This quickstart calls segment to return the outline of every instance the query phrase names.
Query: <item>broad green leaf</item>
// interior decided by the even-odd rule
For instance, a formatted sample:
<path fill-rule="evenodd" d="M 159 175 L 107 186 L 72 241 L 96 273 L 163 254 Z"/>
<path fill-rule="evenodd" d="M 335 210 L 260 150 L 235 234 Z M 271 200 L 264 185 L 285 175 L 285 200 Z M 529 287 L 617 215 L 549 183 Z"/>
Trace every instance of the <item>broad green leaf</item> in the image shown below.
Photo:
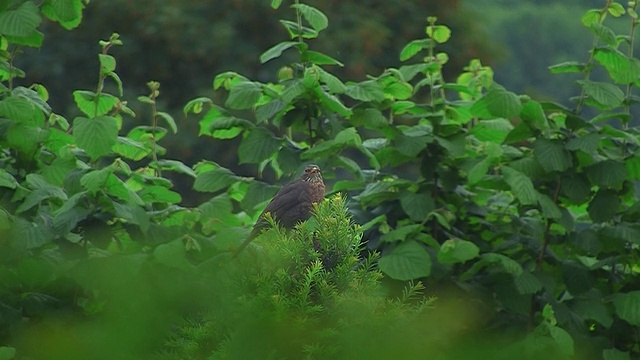
<path fill-rule="evenodd" d="M 344 83 L 340 79 L 334 75 L 321 68 L 317 68 L 320 76 L 319 79 L 322 83 L 326 85 L 329 90 L 333 93 L 340 94 L 346 92 L 346 87 Z"/>
<path fill-rule="evenodd" d="M 577 204 L 581 204 L 586 202 L 590 199 L 591 195 L 591 185 L 584 175 L 578 175 L 574 176 L 567 176 L 562 178 L 561 185 L 561 193 L 569 199 L 572 203 Z"/>
<path fill-rule="evenodd" d="M 587 210 L 592 221 L 596 223 L 606 222 L 612 219 L 617 213 L 621 204 L 621 200 L 615 191 L 605 189 L 601 189 L 590 202 Z"/>
<path fill-rule="evenodd" d="M 418 222 L 423 222 L 428 216 L 431 211 L 435 210 L 435 205 L 431 194 L 423 192 L 415 193 L 408 191 L 403 191 L 400 197 L 400 203 L 404 212 L 408 215 L 411 220 Z"/>
<path fill-rule="evenodd" d="M 385 97 L 383 90 L 377 82 L 372 80 L 369 80 L 354 84 L 348 85 L 345 94 L 354 99 L 366 102 L 371 101 L 383 101 Z"/>
<path fill-rule="evenodd" d="M 493 163 L 493 159 L 487 157 L 478 162 L 469 169 L 467 177 L 469 184 L 476 184 L 481 181 L 488 172 L 490 168 Z"/>
<path fill-rule="evenodd" d="M 359 108 L 354 110 L 353 114 L 350 120 L 353 126 L 363 126 L 369 129 L 378 129 L 383 128 L 389 125 L 389 121 L 384 116 L 381 111 L 375 108 L 369 108 L 363 109 Z"/>
<path fill-rule="evenodd" d="M 291 82 L 287 82 L 287 86 L 282 93 L 281 99 L 286 105 L 292 102 L 307 91 L 307 89 L 304 84 L 302 80 L 297 79 Z"/>
<path fill-rule="evenodd" d="M 266 159 L 270 158 L 279 150 L 283 143 L 283 140 L 275 137 L 272 132 L 263 128 L 257 127 L 248 132 L 248 135 L 242 141 L 238 149 L 238 154 L 240 163 L 259 163 Z"/>
<path fill-rule="evenodd" d="M 548 122 L 541 104 L 535 101 L 530 100 L 523 104 L 520 115 L 523 121 L 533 128 L 540 130 L 547 130 L 549 126 Z"/>
<path fill-rule="evenodd" d="M 49 229 L 43 225 L 34 223 L 21 218 L 15 217 L 6 238 L 7 238 L 11 247 L 16 250 L 23 251 L 34 249 L 49 243 L 53 240 L 53 235 Z"/>
<path fill-rule="evenodd" d="M 10 96 L 0 101 L 0 116 L 23 123 L 39 126 L 44 126 L 44 123 L 41 124 L 35 123 L 36 109 L 33 103 L 28 99 L 22 96 Z"/>
<path fill-rule="evenodd" d="M 620 106 L 624 99 L 624 93 L 618 86 L 609 83 L 589 81 L 583 81 L 582 84 L 584 90 L 587 96 L 601 105 L 606 109 L 611 109 Z"/>
<path fill-rule="evenodd" d="M 122 137 L 118 136 L 116 143 L 113 147 L 113 151 L 117 154 L 127 159 L 138 161 L 144 158 L 151 153 L 152 149 L 146 147 L 140 142 L 131 139 L 126 137 Z"/>
<path fill-rule="evenodd" d="M 334 138 L 334 142 L 341 145 L 346 146 L 348 145 L 357 147 L 362 144 L 362 140 L 356 129 L 353 127 L 349 127 L 340 131 Z"/>
<path fill-rule="evenodd" d="M 405 156 L 412 157 L 416 156 L 426 148 L 427 144 L 433 141 L 433 137 L 425 135 L 426 136 L 407 136 L 402 134 L 397 136 L 394 141 L 396 150 Z"/>
<path fill-rule="evenodd" d="M 183 111 L 184 115 L 188 115 L 191 112 L 195 114 L 199 114 L 202 110 L 203 109 L 205 104 L 207 105 L 211 105 L 213 104 L 210 98 L 206 97 L 201 97 L 190 100 L 183 108 Z"/>
<path fill-rule="evenodd" d="M 589 154 L 593 153 L 599 148 L 601 140 L 601 136 L 597 133 L 590 133 L 584 136 L 573 138 L 567 142 L 565 147 L 569 150 L 576 151 L 574 150 L 579 150 Z"/>
<path fill-rule="evenodd" d="M 297 3 L 290 6 L 299 11 L 307 22 L 311 25 L 313 29 L 319 32 L 327 28 L 328 26 L 328 18 L 319 10 L 311 6 L 305 4 L 301 4 Z"/>
<path fill-rule="evenodd" d="M 563 279 L 568 291 L 570 291 L 572 295 L 580 295 L 592 289 L 595 284 L 588 268 L 581 264 L 571 261 L 564 261 L 562 264 L 561 272 Z"/>
<path fill-rule="evenodd" d="M 161 159 L 156 163 L 162 171 L 170 171 L 187 175 L 193 178 L 197 177 L 195 173 L 191 168 L 180 161 L 176 160 Z"/>
<path fill-rule="evenodd" d="M 634 156 L 625 160 L 625 166 L 629 175 L 629 178 L 635 180 L 640 180 L 640 156 Z"/>
<path fill-rule="evenodd" d="M 177 239 L 165 244 L 158 245 L 153 252 L 153 257 L 159 264 L 189 272 L 194 270 L 195 268 L 186 258 L 186 250 L 182 239 Z"/>
<path fill-rule="evenodd" d="M 264 53 L 260 55 L 260 62 L 263 64 L 271 60 L 280 56 L 286 50 L 290 48 L 300 44 L 300 42 L 288 41 L 284 41 L 286 42 L 281 42 L 268 49 Z"/>
<path fill-rule="evenodd" d="M 488 141 L 493 143 L 500 144 L 504 142 L 509 134 L 514 128 L 510 121 L 501 118 L 499 119 L 495 119 L 483 120 L 473 127 L 470 132 L 477 139 L 481 141 Z"/>
<path fill-rule="evenodd" d="M 302 53 L 302 61 L 311 63 L 317 65 L 332 65 L 345 66 L 341 62 L 329 56 L 319 52 L 307 50 Z"/>
<path fill-rule="evenodd" d="M 34 190 L 28 194 L 16 209 L 16 213 L 20 213 L 26 211 L 39 204 L 45 200 L 52 198 L 58 199 L 62 201 L 67 199 L 67 196 L 63 189 L 57 186 L 51 185 L 47 185 L 47 186 L 40 188 Z"/>
<path fill-rule="evenodd" d="M 111 111 L 118 102 L 118 98 L 108 94 L 104 94 L 96 95 L 94 92 L 81 90 L 78 90 L 73 92 L 74 99 L 79 109 L 88 117 L 96 117 L 104 115 Z"/>
<path fill-rule="evenodd" d="M 194 190 L 201 192 L 216 192 L 229 186 L 239 180 L 239 178 L 229 170 L 225 168 L 217 168 L 215 169 L 198 174 L 194 183 Z"/>
<path fill-rule="evenodd" d="M 485 95 L 472 106 L 472 112 L 480 117 L 487 118 L 486 114 L 483 109 L 485 109 L 491 117 L 496 117 L 508 119 L 519 116 L 521 111 L 522 106 L 520 100 L 516 94 L 505 90 L 501 85 L 494 84 Z"/>
<path fill-rule="evenodd" d="M 419 40 L 414 40 L 410 42 L 401 50 L 400 57 L 400 61 L 405 61 L 410 59 L 416 55 L 422 50 L 428 47 L 431 42 L 429 39 L 417 39 Z M 421 64 L 414 67 L 414 69 L 422 68 L 425 67 Z M 409 77 L 404 80 L 410 81 L 413 76 Z"/>
<path fill-rule="evenodd" d="M 13 347 L 4 346 L 0 346 L 0 360 L 13 360 L 16 354 L 16 349 Z"/>
<path fill-rule="evenodd" d="M 98 54 L 100 64 L 102 73 L 103 74 L 105 75 L 114 71 L 115 71 L 116 67 L 116 60 L 113 56 L 106 54 Z"/>
<path fill-rule="evenodd" d="M 380 239 L 381 242 L 391 243 L 394 242 L 403 242 L 413 237 L 420 232 L 424 227 L 420 224 L 412 224 L 410 225 L 404 225 L 390 231 L 382 235 Z"/>
<path fill-rule="evenodd" d="M 139 192 L 139 196 L 140 196 L 146 204 L 155 203 L 176 204 L 182 201 L 180 194 L 172 191 L 163 186 L 159 186 L 146 186 Z"/>
<path fill-rule="evenodd" d="M 544 139 L 545 138 L 538 138 L 534 144 L 534 153 L 537 161 L 547 173 L 556 171 L 559 172 L 566 170 L 572 166 L 572 159 L 570 154 L 564 147 L 562 143 L 557 141 Z"/>
<path fill-rule="evenodd" d="M 473 243 L 469 241 L 457 239 L 449 239 L 444 242 L 439 249 L 437 257 L 439 262 L 443 264 L 449 264 L 464 263 L 479 256 L 479 248 Z"/>
<path fill-rule="evenodd" d="M 242 208 L 246 212 L 250 214 L 256 214 L 257 206 L 264 203 L 272 198 L 278 190 L 277 186 L 270 185 L 260 181 L 252 181 L 249 185 L 248 189 L 245 195 L 240 204 Z"/>
<path fill-rule="evenodd" d="M 352 110 L 345 106 L 343 102 L 339 100 L 339 98 L 327 92 L 322 89 L 318 89 L 320 90 L 315 93 L 317 93 L 321 102 L 325 106 L 330 110 L 338 114 L 347 118 L 352 115 Z"/>
<path fill-rule="evenodd" d="M 4 169 L 0 169 L 0 187 L 11 188 L 9 189 L 14 189 L 16 188 L 18 184 L 14 177 Z"/>
<path fill-rule="evenodd" d="M 632 291 L 627 293 L 617 294 L 614 300 L 614 305 L 617 315 L 622 319 L 633 326 L 640 327 L 640 291 Z"/>
<path fill-rule="evenodd" d="M 583 72 L 586 68 L 585 64 L 573 61 L 568 61 L 570 62 L 565 62 L 550 66 L 549 69 L 552 73 L 579 73 Z"/>
<path fill-rule="evenodd" d="M 519 294 L 523 295 L 530 294 L 534 294 L 541 290 L 543 287 L 542 283 L 537 279 L 534 275 L 527 271 L 523 271 L 521 275 L 514 277 L 514 283 Z"/>
<path fill-rule="evenodd" d="M 112 167 L 106 167 L 101 169 L 88 172 L 81 177 L 80 181 L 81 185 L 91 193 L 94 193 L 106 185 L 108 177 L 113 173 Z"/>
<path fill-rule="evenodd" d="M 121 204 L 114 201 L 113 204 L 117 216 L 128 223 L 138 225 L 143 232 L 146 233 L 150 225 L 150 217 L 147 213 L 141 206 L 134 204 Z"/>
<path fill-rule="evenodd" d="M 260 84 L 254 82 L 246 81 L 232 86 L 225 104 L 229 108 L 238 110 L 249 109 L 255 106 L 262 94 L 262 88 Z"/>
<path fill-rule="evenodd" d="M 156 116 L 164 120 L 175 135 L 177 132 L 177 126 L 175 121 L 172 116 L 165 112 L 158 112 L 157 111 Z"/>
<path fill-rule="evenodd" d="M 603 360 L 631 360 L 631 358 L 629 354 L 629 352 L 624 352 L 614 348 L 611 349 L 607 349 L 603 350 Z"/>
<path fill-rule="evenodd" d="M 615 32 L 611 29 L 598 22 L 594 22 L 589 27 L 591 31 L 593 31 L 599 40 L 612 47 L 617 47 L 617 41 Z"/>
<path fill-rule="evenodd" d="M 504 166 L 500 168 L 505 180 L 510 187 L 515 196 L 516 196 L 522 205 L 532 205 L 538 202 L 539 195 L 534 186 L 530 178 L 526 175 L 508 166 Z"/>
<path fill-rule="evenodd" d="M 381 257 L 378 263 L 380 270 L 393 279 L 405 281 L 427 277 L 431 271 L 431 259 L 429 254 L 424 247 L 414 241 L 408 241 L 398 245 L 389 252 Z"/>
<path fill-rule="evenodd" d="M 559 219 L 562 217 L 562 213 L 560 209 L 556 203 L 548 196 L 543 194 L 538 193 L 538 203 L 542 212 L 542 215 L 546 218 L 555 219 Z"/>
<path fill-rule="evenodd" d="M 113 146 L 117 142 L 118 134 L 118 121 L 114 117 L 106 116 L 101 116 L 91 119 L 80 117 L 74 119 L 74 125 L 73 134 L 77 141 L 77 145 L 85 151 L 92 159 L 96 159 L 102 156 L 110 154 Z"/>
<path fill-rule="evenodd" d="M 619 17 L 625 14 L 626 13 L 625 9 L 621 4 L 614 1 L 607 7 L 607 11 L 613 16 L 615 17 Z"/>
<path fill-rule="evenodd" d="M 569 333 L 565 330 L 557 326 L 549 327 L 549 333 L 552 339 L 554 339 L 558 350 L 562 354 L 568 358 L 573 356 L 575 352 L 575 344 L 573 339 Z"/>
<path fill-rule="evenodd" d="M 628 57 L 616 49 L 605 48 L 601 48 L 595 50 L 594 59 L 597 61 L 606 69 L 612 79 L 619 84 L 629 84 L 638 81 L 640 77 L 640 61 L 637 59 Z"/>
<path fill-rule="evenodd" d="M 286 107 L 286 104 L 282 101 L 278 99 L 274 99 L 267 103 L 258 107 L 255 112 L 256 119 L 258 123 L 267 121 L 280 112 Z"/>
<path fill-rule="evenodd" d="M 612 325 L 613 321 L 614 321 L 610 310 L 605 305 L 602 300 L 598 299 L 576 299 L 573 303 L 572 307 L 572 311 L 581 317 L 585 319 L 595 320 L 604 326 L 608 328 Z"/>
<path fill-rule="evenodd" d="M 0 34 L 7 36 L 25 37 L 34 32 L 41 22 L 39 11 L 33 1 L 26 1 L 16 8 L 9 10 L 5 10 L 0 13 Z"/>
<path fill-rule="evenodd" d="M 514 276 L 515 277 L 519 276 L 524 272 L 520 264 L 514 260 L 504 255 L 495 253 L 487 253 L 482 255 L 481 256 L 481 261 L 487 264 L 496 264 L 500 266 L 504 271 Z"/>
<path fill-rule="evenodd" d="M 449 40 L 451 34 L 451 30 L 447 26 L 443 25 L 439 25 L 431 26 L 431 25 L 426 27 L 426 34 L 432 39 L 441 44 Z"/>
<path fill-rule="evenodd" d="M 624 163 L 613 160 L 604 160 L 586 168 L 585 171 L 593 184 L 597 185 L 601 188 L 608 188 L 618 190 L 622 189 L 623 184 L 628 176 L 627 170 Z"/>

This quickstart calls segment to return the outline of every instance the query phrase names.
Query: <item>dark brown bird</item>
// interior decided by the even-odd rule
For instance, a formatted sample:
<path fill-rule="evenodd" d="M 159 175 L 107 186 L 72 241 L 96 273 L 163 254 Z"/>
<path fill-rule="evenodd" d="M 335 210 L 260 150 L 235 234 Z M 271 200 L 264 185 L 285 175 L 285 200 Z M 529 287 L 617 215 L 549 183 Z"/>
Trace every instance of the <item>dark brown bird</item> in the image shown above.
<path fill-rule="evenodd" d="M 270 213 L 273 218 L 279 225 L 289 229 L 293 228 L 297 224 L 309 219 L 313 210 L 313 204 L 321 202 L 323 200 L 325 192 L 325 187 L 320 169 L 317 165 L 308 165 L 301 176 L 297 179 L 289 183 L 279 190 L 260 215 L 251 233 L 247 238 L 233 253 L 234 258 L 254 239 L 266 228 L 270 225 L 264 218 L 265 213 Z"/>

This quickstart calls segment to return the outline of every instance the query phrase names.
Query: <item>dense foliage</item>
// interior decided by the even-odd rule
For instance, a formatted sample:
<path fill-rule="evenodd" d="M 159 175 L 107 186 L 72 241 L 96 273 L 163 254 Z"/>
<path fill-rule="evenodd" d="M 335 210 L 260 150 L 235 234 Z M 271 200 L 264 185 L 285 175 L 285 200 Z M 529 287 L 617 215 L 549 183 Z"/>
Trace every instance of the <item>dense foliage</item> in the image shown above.
<path fill-rule="evenodd" d="M 237 138 L 239 161 L 284 178 L 293 178 L 308 161 L 319 164 L 331 190 L 312 219 L 290 232 L 274 227 L 236 259 L 229 257 L 277 187 L 234 173 L 213 160 L 203 159 L 193 167 L 166 157 L 162 142 L 180 129 L 171 115 L 159 109 L 160 83 L 148 81 L 148 93 L 138 98 L 147 116 L 134 113 L 123 96 L 123 84 L 112 49 L 124 44 L 116 33 L 100 43 L 98 80 L 94 89 L 73 91 L 77 116 L 70 120 L 50 107 L 45 85 L 15 86 L 13 81 L 27 75 L 13 65 L 20 47 L 41 47 L 44 36 L 38 30 L 43 17 L 71 30 L 80 23 L 85 2 L 45 0 L 37 6 L 32 0 L 0 3 L 0 148 L 0 359 L 147 358 L 390 358 L 532 358 L 628 359 L 640 357 L 640 301 L 638 248 L 640 203 L 635 187 L 640 178 L 639 131 L 631 123 L 640 77 L 640 61 L 632 54 L 638 18 L 634 1 L 626 7 L 610 0 L 601 8 L 590 10 L 580 20 L 594 35 L 588 59 L 557 64 L 550 71 L 580 75 L 573 109 L 513 93 L 494 81 L 492 69 L 473 59 L 452 82 L 443 73 L 450 56 L 439 49 L 453 36 L 450 28 L 429 16 L 423 38 L 410 41 L 398 55 L 403 64 L 358 82 L 341 80 L 334 69 L 348 65 L 311 47 L 330 23 L 317 7 L 295 1 L 288 7 L 272 0 L 288 38 L 264 51 L 258 60 L 279 69 L 269 82 L 258 81 L 233 71 L 214 76 L 215 98 L 197 97 L 185 104 L 184 113 L 199 120 L 200 135 L 217 142 Z M 206 198 L 196 207 L 185 207 L 168 177 L 173 172 L 193 179 L 193 189 Z M 629 31 L 621 36 L 606 26 L 609 17 L 627 18 Z M 607 75 L 607 81 L 593 80 L 596 71 Z"/>

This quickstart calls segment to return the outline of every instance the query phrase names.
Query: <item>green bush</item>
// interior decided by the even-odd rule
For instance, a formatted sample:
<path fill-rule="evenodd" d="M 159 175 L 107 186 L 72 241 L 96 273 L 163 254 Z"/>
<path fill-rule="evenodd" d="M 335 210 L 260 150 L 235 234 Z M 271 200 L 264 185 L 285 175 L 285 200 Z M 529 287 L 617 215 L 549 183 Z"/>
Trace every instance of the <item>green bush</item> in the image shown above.
<path fill-rule="evenodd" d="M 201 96 L 184 105 L 185 114 L 199 117 L 200 135 L 239 141 L 239 161 L 289 179 L 308 161 L 320 164 L 331 191 L 312 219 L 289 232 L 273 226 L 237 259 L 229 258 L 277 187 L 235 173 L 205 158 L 192 168 L 166 156 L 161 141 L 179 130 L 175 120 L 157 107 L 161 84 L 148 82 L 149 93 L 137 99 L 148 108 L 145 125 L 125 126 L 135 115 L 125 101 L 112 47 L 123 45 L 117 33 L 100 43 L 97 88 L 72 92 L 79 115 L 70 121 L 50 108 L 45 85 L 14 86 L 14 79 L 27 75 L 12 65 L 19 46 L 40 47 L 44 37 L 38 30 L 43 16 L 71 29 L 80 23 L 84 1 L 18 1 L 0 5 L 0 164 L 0 335 L 0 359 L 149 358 L 514 358 L 628 359 L 640 355 L 638 269 L 638 198 L 635 188 L 640 177 L 638 129 L 631 124 L 640 70 L 632 47 L 637 20 L 634 1 L 626 7 L 612 1 L 583 15 L 582 24 L 594 33 L 594 45 L 586 62 L 567 62 L 551 67 L 552 72 L 580 75 L 574 109 L 516 94 L 494 82 L 493 71 L 476 59 L 451 83 L 442 72 L 450 57 L 439 49 L 453 34 L 434 17 L 428 17 L 424 38 L 408 42 L 398 57 L 405 64 L 359 82 L 343 81 L 329 70 L 343 63 L 310 47 L 330 21 L 319 9 L 296 1 L 290 7 L 291 19 L 280 20 L 289 37 L 261 54 L 260 62 L 280 62 L 285 51 L 298 60 L 281 64 L 273 82 L 257 82 L 233 71 L 215 75 L 213 86 L 226 99 L 222 105 Z M 179 173 L 193 179 L 193 188 L 209 198 L 194 208 L 181 206 L 182 196 L 173 189 L 167 173 Z M 608 17 L 624 17 L 631 23 L 628 35 L 619 35 L 605 25 Z M 594 71 L 608 74 L 608 82 L 592 80 Z"/>

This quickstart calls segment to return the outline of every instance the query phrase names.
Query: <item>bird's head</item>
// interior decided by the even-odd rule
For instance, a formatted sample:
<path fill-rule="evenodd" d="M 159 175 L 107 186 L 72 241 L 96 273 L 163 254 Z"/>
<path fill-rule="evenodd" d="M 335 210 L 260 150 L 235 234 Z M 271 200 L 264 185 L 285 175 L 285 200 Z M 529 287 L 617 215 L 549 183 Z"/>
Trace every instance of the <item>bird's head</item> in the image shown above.
<path fill-rule="evenodd" d="M 301 177 L 304 181 L 315 182 L 322 182 L 323 180 L 320 168 L 316 165 L 307 165 Z"/>

